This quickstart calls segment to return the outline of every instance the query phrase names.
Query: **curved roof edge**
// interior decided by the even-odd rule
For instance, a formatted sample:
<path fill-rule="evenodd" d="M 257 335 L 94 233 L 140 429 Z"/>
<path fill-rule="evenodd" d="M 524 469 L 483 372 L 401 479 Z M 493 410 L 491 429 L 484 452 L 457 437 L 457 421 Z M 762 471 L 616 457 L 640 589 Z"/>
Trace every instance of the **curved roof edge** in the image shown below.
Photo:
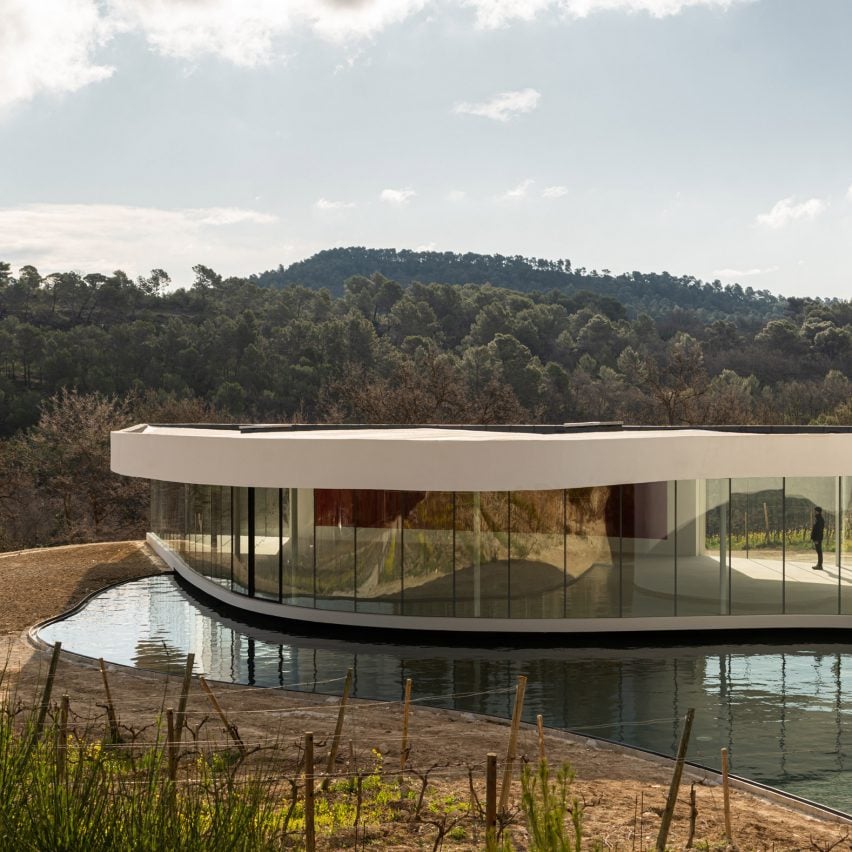
<path fill-rule="evenodd" d="M 783 431 L 765 431 L 779 427 L 647 428 L 570 428 L 552 432 L 524 431 L 524 427 L 501 427 L 515 432 L 472 427 L 395 427 L 321 428 L 171 426 L 141 424 L 111 434 L 111 467 L 114 472 L 128 476 L 200 484 L 269 487 L 344 488 L 435 491 L 543 490 L 650 481 L 751 477 L 807 477 L 852 474 L 852 429 L 783 427 Z"/>

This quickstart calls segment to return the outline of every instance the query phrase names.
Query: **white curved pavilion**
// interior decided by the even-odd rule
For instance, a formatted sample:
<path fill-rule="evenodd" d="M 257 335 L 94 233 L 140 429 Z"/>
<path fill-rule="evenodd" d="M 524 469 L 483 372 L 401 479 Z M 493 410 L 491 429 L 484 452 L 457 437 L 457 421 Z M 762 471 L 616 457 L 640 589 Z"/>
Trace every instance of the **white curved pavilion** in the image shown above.
<path fill-rule="evenodd" d="M 152 480 L 151 546 L 190 584 L 224 603 L 249 612 L 316 623 L 375 628 L 513 633 L 852 626 L 852 475 L 852 432 L 839 428 L 652 429 L 592 424 L 557 427 L 489 427 L 137 426 L 111 434 L 113 471 Z M 817 505 L 826 519 L 824 570 L 816 572 L 810 533 Z"/>

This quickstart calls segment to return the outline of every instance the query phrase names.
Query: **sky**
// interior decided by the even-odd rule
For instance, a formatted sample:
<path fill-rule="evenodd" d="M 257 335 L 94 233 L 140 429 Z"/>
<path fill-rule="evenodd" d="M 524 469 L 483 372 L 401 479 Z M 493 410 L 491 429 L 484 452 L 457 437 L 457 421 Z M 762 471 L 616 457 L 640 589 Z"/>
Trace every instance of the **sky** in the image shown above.
<path fill-rule="evenodd" d="M 124 272 L 135 276 L 163 267 L 180 286 L 192 282 L 191 266 L 200 262 L 225 275 L 246 275 L 302 259 L 324 248 L 352 245 L 567 258 L 577 267 L 690 275 L 784 294 L 847 298 L 852 248 L 852 59 L 852 4 L 845 0 L 0 0 L 0 259 L 41 271 Z"/>

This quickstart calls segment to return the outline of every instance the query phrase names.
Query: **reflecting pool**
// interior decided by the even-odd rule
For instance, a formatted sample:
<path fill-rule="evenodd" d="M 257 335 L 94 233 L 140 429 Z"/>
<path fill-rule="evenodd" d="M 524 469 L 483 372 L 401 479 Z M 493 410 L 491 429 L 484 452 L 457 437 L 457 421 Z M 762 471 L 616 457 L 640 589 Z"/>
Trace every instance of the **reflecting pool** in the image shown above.
<path fill-rule="evenodd" d="M 801 633 L 794 640 L 752 645 L 591 647 L 524 647 L 476 648 L 353 642 L 258 629 L 217 613 L 186 593 L 171 576 L 156 576 L 117 586 L 96 596 L 71 617 L 44 627 L 38 634 L 46 642 L 62 641 L 64 650 L 159 671 L 181 671 L 186 653 L 195 652 L 196 672 L 221 681 L 339 694 L 346 669 L 353 668 L 355 697 L 399 701 L 407 677 L 413 679 L 413 697 L 422 704 L 510 717 L 517 675 L 529 676 L 524 711 L 529 722 L 540 712 L 548 724 L 669 754 L 675 753 L 682 717 L 690 706 L 697 710 L 688 759 L 718 768 L 720 747 L 728 747 L 733 772 L 848 812 L 852 810 L 852 778 L 844 775 L 852 740 L 852 649 L 848 644 L 806 643 Z"/>

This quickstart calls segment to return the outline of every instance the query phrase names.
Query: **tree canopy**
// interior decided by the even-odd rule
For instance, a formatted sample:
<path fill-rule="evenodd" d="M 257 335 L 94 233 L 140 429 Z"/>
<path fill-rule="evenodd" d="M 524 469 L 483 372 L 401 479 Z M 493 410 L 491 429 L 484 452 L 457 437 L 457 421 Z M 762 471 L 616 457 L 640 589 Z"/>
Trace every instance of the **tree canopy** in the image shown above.
<path fill-rule="evenodd" d="M 365 274 L 341 264 L 334 268 L 347 274 L 340 287 L 331 266 L 325 284 L 261 286 L 263 276 L 230 279 L 199 263 L 190 289 L 168 289 L 169 276 L 162 268 L 134 280 L 119 270 L 110 274 L 42 273 L 30 265 L 16 271 L 0 262 L 0 471 L 6 485 L 0 496 L 0 547 L 101 537 L 137 529 L 144 506 L 137 487 L 127 498 L 105 489 L 102 501 L 98 477 L 108 477 L 107 431 L 135 422 L 230 420 L 270 422 L 475 423 L 613 420 L 651 424 L 774 423 L 851 423 L 852 303 L 837 300 L 791 299 L 661 276 L 612 277 L 570 270 L 568 262 L 493 257 L 482 259 L 487 279 L 503 260 L 507 275 L 521 270 L 546 287 L 517 289 L 483 282 L 394 278 L 374 269 Z M 439 260 L 444 254 L 400 252 L 391 255 L 408 262 Z M 93 482 L 71 495 L 68 470 Z M 585 286 L 550 287 L 556 276 Z"/>

